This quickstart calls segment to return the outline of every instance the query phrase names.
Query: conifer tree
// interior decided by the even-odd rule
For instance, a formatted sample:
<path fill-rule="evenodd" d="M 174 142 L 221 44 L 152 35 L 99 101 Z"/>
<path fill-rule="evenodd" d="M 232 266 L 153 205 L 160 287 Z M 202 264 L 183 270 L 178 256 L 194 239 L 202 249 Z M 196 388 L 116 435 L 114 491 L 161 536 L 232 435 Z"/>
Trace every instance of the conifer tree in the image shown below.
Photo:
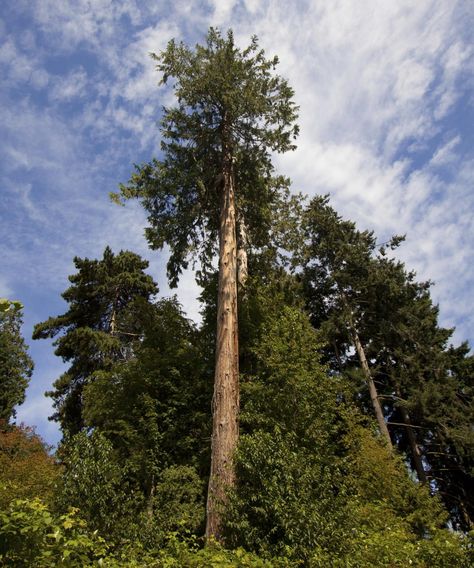
<path fill-rule="evenodd" d="M 237 310 L 237 264 L 241 266 L 241 282 L 246 281 L 246 249 L 264 244 L 270 228 L 271 208 L 278 198 L 279 190 L 287 185 L 287 181 L 272 174 L 271 153 L 291 150 L 297 133 L 296 108 L 292 100 L 293 92 L 285 80 L 273 73 L 278 58 L 267 60 L 254 37 L 247 49 L 241 50 L 235 44 L 232 32 L 223 37 L 219 31 L 210 28 L 205 46 L 196 45 L 195 49 L 171 41 L 165 51 L 155 57 L 164 82 L 172 80 L 178 106 L 164 109 L 161 125 L 163 158 L 138 168 L 129 185 L 121 188 L 122 198 L 138 197 L 149 214 L 148 239 L 152 248 L 161 249 L 166 242 L 171 250 L 168 271 L 171 284 L 176 284 L 180 272 L 187 266 L 190 256 L 199 257 L 203 271 L 209 270 L 216 252 L 219 260 L 216 353 L 213 408 L 212 454 L 208 496 L 206 536 L 219 539 L 221 520 L 220 506 L 226 501 L 226 491 L 235 484 L 233 458 L 238 438 L 239 389 L 239 360 Z"/>
<path fill-rule="evenodd" d="M 393 446 L 385 419 L 383 407 L 366 354 L 366 349 L 361 331 L 365 314 L 371 307 L 363 297 L 371 270 L 372 256 L 376 247 L 375 236 L 370 231 L 358 232 L 352 222 L 342 220 L 336 212 L 328 204 L 328 196 L 314 198 L 305 212 L 303 223 L 304 244 L 301 259 L 304 266 L 304 280 L 307 291 L 308 303 L 315 327 L 323 326 L 330 340 L 336 347 L 337 354 L 351 345 L 355 350 L 369 390 L 371 401 L 380 431 L 388 446 Z"/>
<path fill-rule="evenodd" d="M 335 371 L 349 372 L 355 361 L 350 349 L 351 338 L 359 360 L 364 359 L 383 409 L 383 426 L 389 427 L 391 441 L 407 456 L 420 481 L 429 484 L 440 496 L 450 513 L 453 525 L 468 530 L 472 525 L 474 508 L 470 490 L 474 449 L 472 431 L 469 427 L 474 411 L 472 392 L 472 357 L 466 344 L 456 349 L 447 345 L 453 331 L 438 326 L 438 307 L 433 305 L 430 295 L 430 282 L 416 282 L 414 273 L 406 270 L 404 264 L 386 255 L 386 245 L 378 249 L 372 233 L 358 231 L 353 223 L 342 220 L 328 204 L 327 197 L 313 199 L 305 215 L 304 281 L 308 306 L 315 326 L 323 330 L 329 345 L 327 356 Z M 399 245 L 401 238 L 397 237 L 388 243 L 392 249 Z M 357 337 L 364 349 L 357 348 Z M 353 331 L 354 321 L 357 327 L 357 335 Z M 359 405 L 365 400 L 358 395 Z"/>
<path fill-rule="evenodd" d="M 52 418 L 59 421 L 64 432 L 75 434 L 84 426 L 82 397 L 84 385 L 91 380 L 95 372 L 107 369 L 117 361 L 125 360 L 132 354 L 133 344 L 142 334 L 141 325 L 137 317 L 136 303 L 148 301 L 158 290 L 151 277 L 144 272 L 149 264 L 131 251 L 122 251 L 116 255 L 107 247 L 101 260 L 74 258 L 77 273 L 69 277 L 71 286 L 61 295 L 69 305 L 68 311 L 36 325 L 33 334 L 34 339 L 57 337 L 55 354 L 72 364 L 68 370 L 55 381 L 53 391 L 48 394 L 53 398 L 56 411 Z"/>
<path fill-rule="evenodd" d="M 27 347 L 21 334 L 22 316 L 20 302 L 13 303 L 6 300 L 0 301 L 0 421 L 7 423 L 15 416 L 15 406 L 20 404 L 24 401 L 26 389 L 33 370 L 33 362 L 27 352 Z"/>
<path fill-rule="evenodd" d="M 179 304 L 174 297 L 145 306 L 143 339 L 134 347 L 134 359 L 115 363 L 111 368 L 96 373 L 94 381 L 84 387 L 84 415 L 86 426 L 99 431 L 109 439 L 127 472 L 127 477 L 139 486 L 146 500 L 148 517 L 152 518 L 159 514 L 155 506 L 158 485 L 170 467 L 176 471 L 186 467 L 199 471 L 203 479 L 207 476 L 209 449 L 206 441 L 209 437 L 209 405 L 211 398 L 209 378 L 203 371 L 203 359 L 200 335 L 194 325 L 185 317 Z"/>

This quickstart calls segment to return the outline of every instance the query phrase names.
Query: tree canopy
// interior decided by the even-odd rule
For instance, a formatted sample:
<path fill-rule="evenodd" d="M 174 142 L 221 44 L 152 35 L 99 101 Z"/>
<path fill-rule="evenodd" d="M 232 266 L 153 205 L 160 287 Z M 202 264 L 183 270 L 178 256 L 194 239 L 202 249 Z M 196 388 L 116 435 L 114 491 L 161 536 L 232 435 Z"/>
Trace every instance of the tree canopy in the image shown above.
<path fill-rule="evenodd" d="M 275 174 L 271 159 L 271 152 L 283 152 L 295 149 L 294 140 L 298 133 L 297 108 L 293 101 L 293 91 L 285 79 L 274 73 L 279 58 L 267 59 L 256 38 L 243 51 L 236 46 L 231 30 L 225 38 L 218 30 L 210 28 L 205 45 L 196 45 L 195 49 L 172 40 L 162 53 L 153 55 L 164 84 L 171 84 L 177 103 L 176 107 L 164 108 L 161 123 L 161 149 L 163 157 L 139 166 L 127 185 L 122 185 L 116 199 L 138 198 L 147 212 L 149 225 L 145 232 L 152 249 L 160 249 L 167 243 L 171 251 L 168 267 L 168 275 L 172 285 L 176 284 L 181 270 L 186 267 L 189 258 L 198 256 L 204 268 L 208 268 L 217 251 L 221 197 L 219 190 L 224 152 L 227 147 L 231 153 L 236 190 L 237 223 L 244 222 L 248 241 L 253 246 L 261 246 L 266 243 L 272 216 L 272 207 L 276 205 L 280 188 L 287 187 L 287 180 Z"/>
<path fill-rule="evenodd" d="M 157 292 L 157 288 L 151 277 L 144 272 L 149 264 L 131 251 L 122 251 L 116 256 L 108 246 L 101 260 L 74 258 L 77 273 L 68 277 L 72 285 L 61 295 L 69 305 L 68 311 L 36 325 L 33 334 L 34 339 L 55 337 L 56 355 L 71 363 L 70 368 L 54 382 L 55 390 L 50 392 L 56 411 L 53 418 L 61 423 L 62 429 L 76 434 L 84 425 L 82 413 L 82 396 L 84 384 L 93 378 L 95 372 L 109 368 L 114 362 L 127 359 L 132 353 L 134 343 L 141 335 L 140 318 L 140 306 Z"/>

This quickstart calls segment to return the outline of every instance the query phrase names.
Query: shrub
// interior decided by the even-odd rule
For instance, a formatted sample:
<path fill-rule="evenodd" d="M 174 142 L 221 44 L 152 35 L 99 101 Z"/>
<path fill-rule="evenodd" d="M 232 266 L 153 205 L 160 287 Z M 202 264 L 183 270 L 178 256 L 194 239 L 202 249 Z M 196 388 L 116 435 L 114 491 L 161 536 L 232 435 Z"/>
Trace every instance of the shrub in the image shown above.
<path fill-rule="evenodd" d="M 33 566 L 37 568 L 51 568 L 55 567 L 82 568 L 93 565 L 97 561 L 105 556 L 107 548 L 104 541 L 94 533 L 88 532 L 86 524 L 78 515 L 76 509 L 71 509 L 65 514 L 55 518 L 46 505 L 36 498 L 31 500 L 13 500 L 8 509 L 0 512 L 0 560 L 7 566 L 22 568 L 26 566 Z"/>

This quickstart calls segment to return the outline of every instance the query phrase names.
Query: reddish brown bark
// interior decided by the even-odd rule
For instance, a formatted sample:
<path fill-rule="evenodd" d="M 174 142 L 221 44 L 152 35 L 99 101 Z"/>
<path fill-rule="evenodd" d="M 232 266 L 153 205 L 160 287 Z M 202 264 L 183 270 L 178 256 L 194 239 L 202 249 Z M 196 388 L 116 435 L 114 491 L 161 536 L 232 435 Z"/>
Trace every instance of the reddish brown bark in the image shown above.
<path fill-rule="evenodd" d="M 211 456 L 211 466 L 207 502 L 206 539 L 221 539 L 222 514 L 227 500 L 227 491 L 235 485 L 235 470 L 233 461 L 238 439 L 239 389 L 238 345 L 237 296 L 237 258 L 235 192 L 231 151 L 224 147 L 224 161 L 222 185 L 219 237 L 219 269 L 217 315 L 216 360 L 213 404 L 213 422 Z"/>

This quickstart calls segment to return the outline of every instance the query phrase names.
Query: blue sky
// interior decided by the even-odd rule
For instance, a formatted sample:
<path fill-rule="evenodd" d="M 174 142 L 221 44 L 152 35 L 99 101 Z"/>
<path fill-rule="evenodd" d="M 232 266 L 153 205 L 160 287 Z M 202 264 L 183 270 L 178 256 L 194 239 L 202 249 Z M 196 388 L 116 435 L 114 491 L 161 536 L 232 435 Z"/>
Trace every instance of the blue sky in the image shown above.
<path fill-rule="evenodd" d="M 159 132 L 156 125 L 162 105 L 173 102 L 168 90 L 158 86 L 159 77 L 147 53 L 163 49 L 172 37 L 191 43 L 202 41 L 209 26 L 232 27 L 237 40 L 243 47 L 255 33 L 268 54 L 280 57 L 279 72 L 291 81 L 299 105 L 301 132 L 297 152 L 276 158 L 277 169 L 292 178 L 294 189 L 311 195 L 330 192 L 337 211 L 366 228 L 374 229 L 381 240 L 394 233 L 408 233 L 400 255 L 421 279 L 434 280 L 433 296 L 440 303 L 442 324 L 457 327 L 455 340 L 474 339 L 474 312 L 472 292 L 474 281 L 474 61 L 473 52 L 474 4 L 469 0 L 300 0 L 296 3 L 279 0 L 138 1 L 134 0 L 17 0 L 0 6 L 0 101 L 2 108 L 0 123 L 0 232 L 1 254 L 0 295 L 21 300 L 25 306 L 25 336 L 29 339 L 34 324 L 66 309 L 59 295 L 67 286 L 67 276 L 73 272 L 73 256 L 100 257 L 107 243 L 116 251 L 126 247 L 150 259 L 150 270 L 165 295 L 169 292 L 164 276 L 165 255 L 149 252 L 143 234 L 146 218 L 138 206 L 118 207 L 110 203 L 107 194 L 128 178 L 133 165 L 158 154 Z M 30 342 L 36 366 L 25 404 L 18 408 L 18 420 L 35 426 L 51 444 L 58 440 L 57 426 L 46 419 L 51 412 L 49 399 L 42 396 L 63 369 L 48 341 Z M 197 316 L 196 290 L 191 273 L 185 273 L 178 293 L 191 318 Z"/>

